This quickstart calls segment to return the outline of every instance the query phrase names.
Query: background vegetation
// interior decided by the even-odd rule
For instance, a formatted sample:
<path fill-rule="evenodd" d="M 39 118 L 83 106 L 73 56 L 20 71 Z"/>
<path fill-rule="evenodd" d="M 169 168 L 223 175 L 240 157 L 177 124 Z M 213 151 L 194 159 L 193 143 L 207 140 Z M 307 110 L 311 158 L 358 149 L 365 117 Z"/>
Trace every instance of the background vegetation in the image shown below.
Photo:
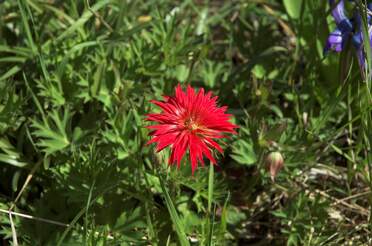
<path fill-rule="evenodd" d="M 161 0 L 2 0 L 0 5 L 0 234 L 4 245 L 294 245 L 332 245 L 339 244 L 366 245 L 371 243 L 371 167 L 372 109 L 370 83 L 362 80 L 353 52 L 348 49 L 341 54 L 323 55 L 323 47 L 328 34 L 334 27 L 327 1 L 309 0 L 304 1 L 244 0 L 187 0 L 183 1 Z M 149 139 L 143 116 L 153 109 L 149 100 L 172 94 L 177 82 L 188 83 L 197 88 L 203 87 L 219 96 L 219 104 L 228 106 L 240 128 L 224 147 L 226 153 L 218 158 L 220 164 L 213 169 L 199 168 L 192 177 L 190 165 L 186 162 L 180 169 L 166 167 L 166 152 L 155 154 L 152 148 L 144 145 Z M 266 169 L 265 158 L 270 151 L 279 151 L 284 158 L 285 164 L 273 183 Z"/>

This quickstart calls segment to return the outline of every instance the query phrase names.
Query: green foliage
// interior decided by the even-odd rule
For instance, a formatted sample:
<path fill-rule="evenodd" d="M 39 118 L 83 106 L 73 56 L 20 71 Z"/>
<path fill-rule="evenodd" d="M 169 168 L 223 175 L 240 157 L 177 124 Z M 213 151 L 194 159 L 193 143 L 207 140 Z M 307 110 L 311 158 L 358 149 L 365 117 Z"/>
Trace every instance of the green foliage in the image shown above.
<path fill-rule="evenodd" d="M 19 245 L 328 245 L 352 243 L 369 246 L 371 231 L 372 113 L 371 80 L 363 81 L 353 56 L 347 50 L 341 55 L 330 54 L 324 58 L 322 51 L 329 30 L 327 18 L 330 12 L 325 1 L 301 1 L 289 0 L 243 1 L 97 0 L 44 1 L 40 0 L 0 0 L 0 141 L 0 232 L 4 245 L 14 244 L 8 209 L 19 214 L 12 217 Z M 180 169 L 167 166 L 168 149 L 156 154 L 146 143 L 149 139 L 145 115 L 154 109 L 148 101 L 171 94 L 178 83 L 188 83 L 197 88 L 203 87 L 219 97 L 219 104 L 228 106 L 233 122 L 239 125 L 238 133 L 226 141 L 224 155 L 216 154 L 218 165 L 201 167 L 192 175 L 189 161 L 185 158 Z M 272 182 L 267 171 L 266 155 L 274 150 L 284 156 L 284 167 Z M 368 54 L 368 75 L 372 63 Z M 364 36 L 369 34 L 364 24 Z"/>
<path fill-rule="evenodd" d="M 301 0 L 297 1 L 283 0 L 283 3 L 287 12 L 290 17 L 294 19 L 298 19 L 300 17 L 301 13 L 301 8 L 303 4 L 303 1 Z"/>

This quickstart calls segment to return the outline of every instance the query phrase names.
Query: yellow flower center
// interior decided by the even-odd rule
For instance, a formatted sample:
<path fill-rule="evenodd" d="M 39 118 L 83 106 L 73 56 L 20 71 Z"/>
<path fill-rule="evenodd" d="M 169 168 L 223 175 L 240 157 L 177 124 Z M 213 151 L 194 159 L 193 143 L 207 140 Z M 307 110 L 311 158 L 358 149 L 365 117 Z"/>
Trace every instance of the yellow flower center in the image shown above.
<path fill-rule="evenodd" d="M 191 118 L 190 118 L 186 120 L 184 125 L 186 126 L 184 127 L 191 131 L 197 130 L 199 127 L 199 126 L 196 121 Z"/>

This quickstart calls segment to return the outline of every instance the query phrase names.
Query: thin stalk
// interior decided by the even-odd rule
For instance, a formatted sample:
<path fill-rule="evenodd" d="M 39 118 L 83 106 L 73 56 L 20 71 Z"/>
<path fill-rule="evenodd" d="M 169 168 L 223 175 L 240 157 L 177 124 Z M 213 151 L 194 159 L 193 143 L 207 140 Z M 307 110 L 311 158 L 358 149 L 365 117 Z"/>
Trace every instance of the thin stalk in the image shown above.
<path fill-rule="evenodd" d="M 214 221 L 214 217 L 213 215 L 212 222 L 211 220 L 212 214 L 214 215 L 214 213 L 215 212 L 212 213 L 212 212 L 213 192 L 214 192 L 214 165 L 212 164 L 210 164 L 209 172 L 208 185 L 208 199 L 207 218 L 207 232 L 208 238 L 207 245 L 212 245 L 213 229 Z"/>
<path fill-rule="evenodd" d="M 91 204 L 93 193 L 93 192 L 95 185 L 96 179 L 94 179 L 90 188 L 90 189 L 87 201 L 85 213 L 84 224 L 84 234 L 83 236 L 85 244 L 87 243 L 88 229 L 89 210 Z"/>
<path fill-rule="evenodd" d="M 158 172 L 158 176 L 160 183 L 161 188 L 165 198 L 166 205 L 170 215 L 172 221 L 175 227 L 179 240 L 181 246 L 188 246 L 190 245 L 186 235 L 184 227 L 180 219 L 173 202 L 165 186 L 165 184 L 162 176 Z"/>
<path fill-rule="evenodd" d="M 209 173 L 208 188 L 208 213 L 212 212 L 211 211 L 211 208 L 213 199 L 214 183 L 214 166 L 215 165 L 211 164 L 209 169 Z"/>
<path fill-rule="evenodd" d="M 366 160 L 366 164 L 368 168 L 368 174 L 366 174 L 368 182 L 368 184 L 372 189 L 372 180 L 371 176 L 372 172 L 372 157 L 371 153 L 372 137 L 372 120 L 371 111 L 369 108 L 372 102 L 371 82 L 372 72 L 372 52 L 369 34 L 371 26 L 368 23 L 367 12 L 367 1 L 363 0 L 359 0 L 357 3 L 360 13 L 362 21 L 361 30 L 363 35 L 364 49 L 366 57 L 366 64 L 365 68 L 364 77 L 365 87 L 361 89 L 360 99 L 361 121 L 361 125 L 362 137 L 364 153 Z M 369 196 L 370 208 L 370 212 L 369 223 L 371 229 L 372 227 L 372 205 L 372 198 Z"/>

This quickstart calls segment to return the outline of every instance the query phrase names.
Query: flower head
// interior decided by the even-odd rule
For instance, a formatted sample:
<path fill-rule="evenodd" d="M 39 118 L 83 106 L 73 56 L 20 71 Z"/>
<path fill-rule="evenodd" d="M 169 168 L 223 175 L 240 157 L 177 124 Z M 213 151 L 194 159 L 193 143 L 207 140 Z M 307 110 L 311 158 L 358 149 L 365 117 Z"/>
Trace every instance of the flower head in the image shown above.
<path fill-rule="evenodd" d="M 356 54 L 358 59 L 359 67 L 363 78 L 365 78 L 366 74 L 365 73 L 367 67 L 366 60 L 365 45 L 364 39 L 362 31 L 362 25 L 363 25 L 361 13 L 357 10 L 354 15 L 355 23 L 356 28 L 353 36 L 352 39 L 353 44 L 356 50 Z M 368 13 L 367 18 L 368 31 L 368 35 L 370 42 L 370 46 L 372 43 L 372 28 L 371 17 Z M 372 5 L 368 3 L 367 7 L 370 12 L 372 9 Z"/>
<path fill-rule="evenodd" d="M 325 53 L 329 51 L 329 50 L 333 50 L 337 52 L 341 52 L 345 45 L 353 29 L 353 26 L 351 22 L 347 16 L 346 17 L 345 11 L 344 0 L 342 0 L 338 1 L 337 5 L 335 6 L 335 0 L 330 0 L 329 2 L 331 6 L 331 7 L 335 7 L 332 9 L 332 15 L 336 23 L 337 27 L 333 32 L 331 32 L 327 40 L 326 45 L 324 51 Z"/>
<path fill-rule="evenodd" d="M 207 157 L 213 164 L 217 164 L 213 154 L 213 149 L 217 149 L 220 153 L 224 152 L 216 140 L 228 137 L 224 133 L 236 133 L 233 129 L 239 127 L 229 122 L 230 115 L 225 113 L 228 107 L 218 107 L 216 103 L 218 96 L 212 97 L 211 91 L 205 94 L 204 89 L 200 89 L 197 93 L 192 87 L 188 86 L 186 91 L 182 90 L 179 84 L 175 90 L 175 96 L 165 96 L 163 101 L 158 101 L 152 100 L 151 102 L 161 108 L 162 113 L 148 114 L 146 120 L 158 123 L 147 127 L 153 130 L 150 134 L 153 138 L 146 144 L 157 143 L 157 152 L 158 152 L 169 146 L 171 149 L 171 154 L 169 160 L 170 165 L 177 163 L 178 167 L 187 150 L 188 150 L 193 174 L 199 162 L 204 165 L 203 156 Z"/>
<path fill-rule="evenodd" d="M 346 29 L 348 25 L 349 26 L 351 31 L 351 24 L 346 16 L 345 11 L 345 7 L 344 0 L 329 0 L 329 3 L 332 8 L 332 15 L 335 20 L 336 24 L 339 26 L 345 26 Z M 335 5 L 337 1 L 337 5 L 335 7 Z"/>
<path fill-rule="evenodd" d="M 274 183 L 275 179 L 275 178 L 284 165 L 284 160 L 281 154 L 282 153 L 275 151 L 277 152 L 272 152 L 267 155 L 266 160 L 266 166 L 270 173 L 271 178 Z"/>
<path fill-rule="evenodd" d="M 366 57 L 363 37 L 362 30 L 362 17 L 360 11 L 360 9 L 356 9 L 355 13 L 353 18 L 348 18 L 346 15 L 344 0 L 329 0 L 329 3 L 332 9 L 332 15 L 334 19 L 337 26 L 335 30 L 329 34 L 324 50 L 325 55 L 330 49 L 336 52 L 341 52 L 346 47 L 346 43 L 351 39 L 353 45 L 355 49 L 356 54 L 361 72 L 363 78 L 365 77 L 366 63 Z M 367 16 L 368 34 L 370 41 L 372 41 L 372 19 L 369 13 Z M 372 11 L 372 2 L 366 5 L 368 11 Z"/>

